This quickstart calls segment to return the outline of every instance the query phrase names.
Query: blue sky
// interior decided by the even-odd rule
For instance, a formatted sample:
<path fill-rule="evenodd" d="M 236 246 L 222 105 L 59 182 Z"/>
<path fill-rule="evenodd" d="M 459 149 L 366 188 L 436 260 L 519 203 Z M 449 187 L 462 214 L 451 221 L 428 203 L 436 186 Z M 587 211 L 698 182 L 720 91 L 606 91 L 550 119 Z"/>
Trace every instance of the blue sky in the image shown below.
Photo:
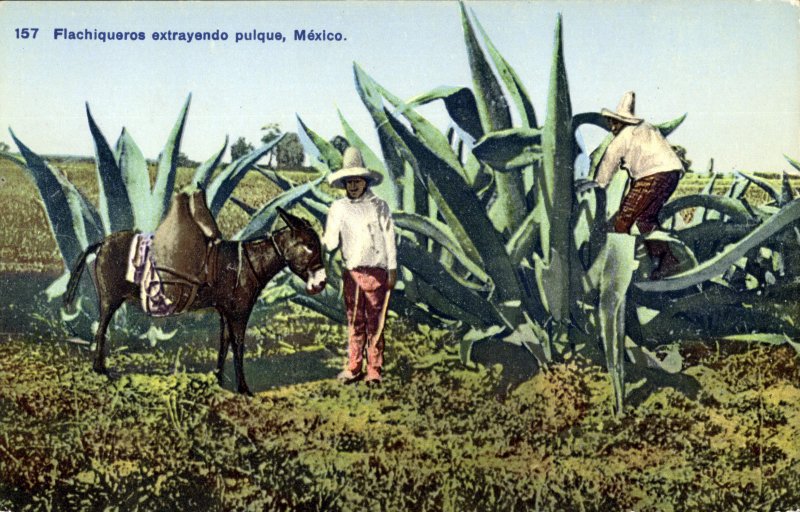
<path fill-rule="evenodd" d="M 222 145 L 226 135 L 258 141 L 263 124 L 278 121 L 283 129 L 296 131 L 296 115 L 327 139 L 341 132 L 336 108 L 374 148 L 378 149 L 372 122 L 354 87 L 352 66 L 354 61 L 396 95 L 407 98 L 442 85 L 471 85 L 457 2 L 120 2 L 0 2 L 0 141 L 11 143 L 8 126 L 33 150 L 47 154 L 94 154 L 83 104 L 88 101 L 97 122 L 112 143 L 125 125 L 149 159 L 157 157 L 187 95 L 193 94 L 182 150 L 195 160 L 204 160 Z M 800 7 L 779 0 L 672 0 L 588 2 L 546 1 L 534 2 L 467 2 L 498 48 L 524 81 L 541 120 L 544 116 L 556 14 L 563 15 L 565 56 L 574 112 L 614 109 L 625 90 L 636 90 L 638 115 L 658 123 L 688 112 L 687 120 L 670 139 L 685 146 L 696 170 L 704 170 L 712 156 L 717 170 L 788 170 L 783 153 L 800 159 Z M 53 30 L 62 27 L 69 30 L 144 31 L 146 41 L 109 42 L 53 40 Z M 226 42 L 151 41 L 152 31 L 211 31 L 219 29 L 231 35 Z M 346 42 L 292 42 L 294 29 L 341 31 Z M 286 43 L 234 42 L 235 33 L 252 31 L 285 33 Z M 431 105 L 421 111 L 438 126 L 447 126 L 443 108 Z M 39 27 L 37 39 L 16 39 L 16 28 Z M 592 128 L 582 133 L 591 149 L 604 134 Z"/>

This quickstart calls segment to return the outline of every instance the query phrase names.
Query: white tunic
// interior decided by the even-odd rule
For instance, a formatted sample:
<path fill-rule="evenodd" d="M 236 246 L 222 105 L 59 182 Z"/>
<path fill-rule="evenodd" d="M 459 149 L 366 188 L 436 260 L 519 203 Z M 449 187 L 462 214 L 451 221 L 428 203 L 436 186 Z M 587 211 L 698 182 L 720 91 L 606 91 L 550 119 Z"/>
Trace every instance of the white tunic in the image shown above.
<path fill-rule="evenodd" d="M 616 135 L 608 147 L 598 168 L 595 181 L 602 187 L 606 187 L 618 168 L 626 169 L 632 179 L 636 180 L 656 173 L 683 170 L 682 164 L 668 142 L 658 129 L 649 123 L 643 122 L 638 125 L 628 126 Z"/>
<path fill-rule="evenodd" d="M 371 190 L 367 189 L 362 196 L 356 199 L 345 197 L 334 201 L 329 210 L 322 242 L 328 251 L 332 251 L 341 245 L 343 259 L 347 270 L 359 267 L 376 267 L 392 270 L 397 269 L 395 232 L 394 225 L 390 210 L 386 202 L 376 196 Z"/>

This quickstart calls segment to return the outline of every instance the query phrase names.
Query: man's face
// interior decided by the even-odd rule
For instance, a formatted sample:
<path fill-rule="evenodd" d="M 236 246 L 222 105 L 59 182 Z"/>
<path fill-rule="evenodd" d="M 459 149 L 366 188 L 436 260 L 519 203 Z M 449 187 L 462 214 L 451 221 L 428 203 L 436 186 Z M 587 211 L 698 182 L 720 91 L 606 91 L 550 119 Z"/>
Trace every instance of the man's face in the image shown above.
<path fill-rule="evenodd" d="M 613 119 L 609 119 L 610 131 L 611 129 L 612 134 L 616 136 L 622 129 L 624 126 L 624 124 L 618 121 Z"/>
<path fill-rule="evenodd" d="M 358 177 L 354 177 L 345 179 L 345 185 L 347 196 L 351 199 L 357 199 L 363 195 L 367 187 L 367 182 L 364 178 Z"/>

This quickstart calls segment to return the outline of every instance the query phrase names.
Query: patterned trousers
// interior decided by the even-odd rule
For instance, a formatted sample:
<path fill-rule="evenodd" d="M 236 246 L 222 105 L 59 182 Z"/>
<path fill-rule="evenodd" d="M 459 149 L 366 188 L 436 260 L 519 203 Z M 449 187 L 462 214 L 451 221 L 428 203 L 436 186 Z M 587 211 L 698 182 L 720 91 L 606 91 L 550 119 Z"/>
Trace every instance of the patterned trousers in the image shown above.
<path fill-rule="evenodd" d="M 365 347 L 367 354 L 367 379 L 380 380 L 383 363 L 383 354 L 385 343 L 383 334 L 384 304 L 389 289 L 387 285 L 388 273 L 385 269 L 374 267 L 359 267 L 344 272 L 343 279 L 344 288 L 343 292 L 347 313 L 349 341 L 348 352 L 348 369 L 355 374 L 361 373 Z"/>
<path fill-rule="evenodd" d="M 629 191 L 623 199 L 618 213 L 614 222 L 614 231 L 618 233 L 629 233 L 634 223 L 642 234 L 650 233 L 659 226 L 658 215 L 661 209 L 677 187 L 682 172 L 676 171 L 658 173 L 633 181 Z M 662 241 L 649 241 L 644 243 L 650 257 L 659 260 L 659 266 L 667 260 L 677 261 L 672 254 L 667 243 Z"/>

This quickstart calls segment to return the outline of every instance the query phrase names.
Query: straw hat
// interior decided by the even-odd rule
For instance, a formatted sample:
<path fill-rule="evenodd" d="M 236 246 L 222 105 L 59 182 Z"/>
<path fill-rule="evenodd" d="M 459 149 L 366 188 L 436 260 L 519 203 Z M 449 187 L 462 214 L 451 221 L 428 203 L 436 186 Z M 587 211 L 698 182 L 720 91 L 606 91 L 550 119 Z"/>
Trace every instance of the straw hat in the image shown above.
<path fill-rule="evenodd" d="M 616 113 L 604 108 L 601 111 L 601 115 L 618 121 L 627 124 L 635 125 L 640 123 L 644 120 L 634 116 L 635 106 L 635 93 L 632 91 L 628 91 L 623 96 L 617 108 Z"/>
<path fill-rule="evenodd" d="M 367 169 L 364 164 L 362 154 L 357 148 L 351 146 L 345 149 L 343 157 L 343 165 L 341 169 L 330 174 L 327 179 L 330 185 L 337 188 L 344 188 L 344 182 L 347 178 L 360 177 L 365 179 L 370 186 L 377 185 L 381 183 L 383 179 L 382 175 L 375 171 Z"/>

